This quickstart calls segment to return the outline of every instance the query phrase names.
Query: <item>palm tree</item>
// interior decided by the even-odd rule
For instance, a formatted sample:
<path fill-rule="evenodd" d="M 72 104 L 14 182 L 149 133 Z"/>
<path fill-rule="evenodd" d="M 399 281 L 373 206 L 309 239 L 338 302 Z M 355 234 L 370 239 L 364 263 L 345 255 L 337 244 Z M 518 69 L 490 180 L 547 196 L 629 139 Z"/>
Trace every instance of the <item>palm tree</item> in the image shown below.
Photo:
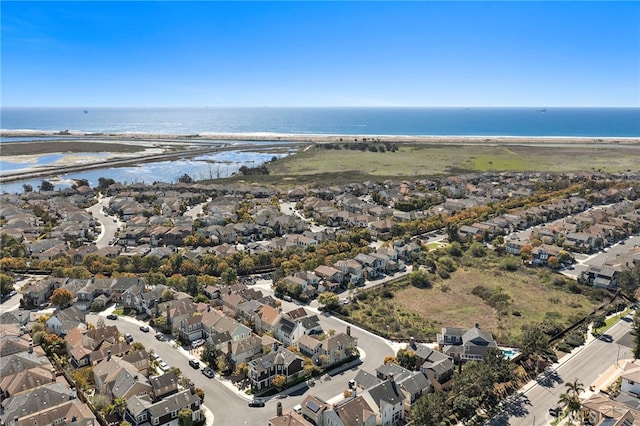
<path fill-rule="evenodd" d="M 584 391 L 585 390 L 583 386 L 583 384 L 578 381 L 578 378 L 575 378 L 573 382 L 568 382 L 564 384 L 567 388 L 569 393 L 576 397 L 578 397 L 580 393 Z"/>
<path fill-rule="evenodd" d="M 559 402 L 560 404 L 565 406 L 571 416 L 570 419 L 573 419 L 576 412 L 580 411 L 581 407 L 581 402 L 577 396 L 569 392 L 560 395 Z"/>
<path fill-rule="evenodd" d="M 574 378 L 574 381 L 565 383 L 567 389 L 567 393 L 561 395 L 560 399 L 563 400 L 563 396 L 565 396 L 563 403 L 564 402 L 572 417 L 574 417 L 575 412 L 580 412 L 582 406 L 580 401 L 579 394 L 585 390 L 582 383 L 577 379 L 579 378 Z"/>

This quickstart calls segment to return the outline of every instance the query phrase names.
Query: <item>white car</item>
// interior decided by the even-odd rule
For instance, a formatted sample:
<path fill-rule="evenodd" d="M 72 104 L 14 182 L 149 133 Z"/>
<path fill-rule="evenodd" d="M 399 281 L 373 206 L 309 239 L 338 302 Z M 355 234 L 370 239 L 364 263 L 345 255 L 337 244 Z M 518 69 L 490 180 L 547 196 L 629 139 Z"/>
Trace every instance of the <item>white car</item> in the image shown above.
<path fill-rule="evenodd" d="M 162 361 L 158 363 L 160 368 L 161 369 L 166 372 L 170 368 L 168 364 L 165 363 L 167 362 Z"/>

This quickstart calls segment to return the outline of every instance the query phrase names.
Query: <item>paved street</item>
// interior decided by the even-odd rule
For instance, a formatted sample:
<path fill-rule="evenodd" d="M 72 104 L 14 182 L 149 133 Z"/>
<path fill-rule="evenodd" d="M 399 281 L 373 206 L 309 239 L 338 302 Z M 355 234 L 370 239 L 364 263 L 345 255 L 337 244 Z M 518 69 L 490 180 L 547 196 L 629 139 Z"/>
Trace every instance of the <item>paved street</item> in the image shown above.
<path fill-rule="evenodd" d="M 509 403 L 503 412 L 491 421 L 488 425 L 495 426 L 509 425 L 516 426 L 544 425 L 550 424 L 553 419 L 548 413 L 548 409 L 559 401 L 560 395 L 566 391 L 565 382 L 572 382 L 577 378 L 586 389 L 607 371 L 618 360 L 633 358 L 631 345 L 633 341 L 629 334 L 631 323 L 621 320 L 606 332 L 615 339 L 610 343 L 593 339 L 563 359 L 561 365 L 554 365 L 546 373 L 539 375 L 537 380 L 524 390 L 520 397 Z"/>
<path fill-rule="evenodd" d="M 87 211 L 92 213 L 93 217 L 101 223 L 101 232 L 96 241 L 96 247 L 99 249 L 109 246 L 109 242 L 113 240 L 119 226 L 119 222 L 113 217 L 104 214 L 102 209 L 108 206 L 111 197 L 103 197 L 98 199 L 98 203 L 86 209 Z"/>
<path fill-rule="evenodd" d="M 238 391 L 226 380 L 224 384 L 217 378 L 209 379 L 202 375 L 200 370 L 195 370 L 188 365 L 189 354 L 179 348 L 174 348 L 170 342 L 160 342 L 155 339 L 153 330 L 147 333 L 140 331 L 139 326 L 143 323 L 129 317 L 120 316 L 118 320 L 105 320 L 105 325 L 117 325 L 121 333 L 130 333 L 136 341 L 140 342 L 149 350 L 154 350 L 168 365 L 180 368 L 184 375 L 205 391 L 205 405 L 213 412 L 215 425 L 264 425 L 268 418 L 275 416 L 277 401 L 282 402 L 284 411 L 301 403 L 308 392 L 323 399 L 329 399 L 341 393 L 348 388 L 348 380 L 355 376 L 357 367 L 333 375 L 330 380 L 316 380 L 314 386 L 310 388 L 305 385 L 297 388 L 285 399 L 270 398 L 264 408 L 248 408 L 247 403 L 251 396 Z M 358 338 L 358 345 L 364 357 L 361 367 L 372 373 L 381 364 L 385 356 L 394 354 L 392 347 L 386 340 L 351 325 L 352 335 Z M 346 331 L 347 324 L 333 317 L 323 315 L 319 315 L 322 327 L 326 330 Z M 283 302 L 283 310 L 287 311 L 299 307 L 293 303 Z M 98 315 L 88 315 L 87 321 L 94 324 L 98 321 Z M 99 315 L 104 316 L 109 312 L 105 311 Z"/>

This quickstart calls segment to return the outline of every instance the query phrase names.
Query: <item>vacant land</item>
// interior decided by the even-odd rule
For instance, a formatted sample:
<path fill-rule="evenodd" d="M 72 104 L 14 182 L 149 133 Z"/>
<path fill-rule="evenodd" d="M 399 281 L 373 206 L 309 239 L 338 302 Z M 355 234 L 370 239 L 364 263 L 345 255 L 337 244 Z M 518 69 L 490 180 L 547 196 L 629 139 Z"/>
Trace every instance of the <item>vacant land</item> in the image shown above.
<path fill-rule="evenodd" d="M 143 152 L 148 147 L 137 144 L 130 144 L 110 142 L 82 141 L 47 141 L 45 142 L 23 142 L 3 143 L 1 147 L 3 156 L 26 155 L 34 155 L 71 152 L 75 153 L 80 152 L 107 152 L 111 153 L 128 152 Z"/>
<path fill-rule="evenodd" d="M 532 269 L 523 267 L 513 272 L 501 270 L 497 265 L 494 255 L 475 261 L 481 266 L 470 266 L 470 259 L 461 259 L 468 266 L 460 266 L 447 280 L 434 280 L 432 288 L 417 288 L 404 281 L 382 291 L 376 290 L 358 296 L 358 301 L 350 309 L 350 317 L 372 328 L 381 334 L 401 339 L 413 337 L 432 341 L 443 326 L 456 326 L 468 328 L 477 323 L 484 329 L 491 331 L 500 344 L 516 344 L 524 324 L 548 322 L 561 328 L 590 314 L 600 302 L 577 291 L 591 291 L 544 269 Z M 500 302 L 494 305 L 478 295 L 480 288 Z"/>
<path fill-rule="evenodd" d="M 277 161 L 269 166 L 272 175 L 283 176 L 315 176 L 319 179 L 332 174 L 368 176 L 376 178 L 395 178 L 443 175 L 458 173 L 496 171 L 535 171 L 558 172 L 592 171 L 619 172 L 629 170 L 637 170 L 637 160 L 640 156 L 640 145 L 555 144 L 539 145 L 514 145 L 502 146 L 490 144 L 482 145 L 451 145 L 420 143 L 416 144 L 407 144 L 399 143 L 397 152 L 377 152 L 343 149 L 326 149 L 319 145 L 300 153 Z"/>

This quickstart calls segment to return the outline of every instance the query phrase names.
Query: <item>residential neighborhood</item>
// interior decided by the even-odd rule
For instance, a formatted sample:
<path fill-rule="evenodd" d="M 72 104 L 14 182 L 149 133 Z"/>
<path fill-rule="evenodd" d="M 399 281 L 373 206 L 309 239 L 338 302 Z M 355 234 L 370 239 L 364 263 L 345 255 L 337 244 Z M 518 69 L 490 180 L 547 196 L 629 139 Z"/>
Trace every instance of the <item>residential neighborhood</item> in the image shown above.
<path fill-rule="evenodd" d="M 626 240 L 640 231 L 637 176 L 582 173 L 561 175 L 504 172 L 453 176 L 436 180 L 367 182 L 323 188 L 298 187 L 285 191 L 252 186 L 209 184 L 113 184 L 95 190 L 84 185 L 63 190 L 1 195 L 0 236 L 9 256 L 2 256 L 2 270 L 20 277 L 19 306 L 2 314 L 1 353 L 2 424 L 56 424 L 71 419 L 71 424 L 200 424 L 211 421 L 208 393 L 198 385 L 217 380 L 235 395 L 261 403 L 281 395 L 276 410 L 263 416 L 263 423 L 312 425 L 402 425 L 410 421 L 422 396 L 452 390 L 457 370 L 468 364 L 490 362 L 502 348 L 490 330 L 452 318 L 430 342 L 416 342 L 408 333 L 401 342 L 386 342 L 388 349 L 403 343 L 402 352 L 386 355 L 364 351 L 369 331 L 331 318 L 331 328 L 326 326 L 336 305 L 351 303 L 354 294 L 429 268 L 418 261 L 429 244 L 475 243 L 520 260 L 526 266 L 574 275 L 578 284 L 616 292 L 620 275 L 638 266 L 640 250 L 630 244 L 625 252 L 598 265 L 589 263 L 590 257 Z M 529 199 L 540 186 L 562 187 L 583 188 L 533 205 Z M 326 398 L 313 392 L 348 370 L 351 378 L 340 391 Z M 306 386 L 302 402 L 283 410 L 284 398 Z M 513 203 L 514 208 L 482 216 L 476 214 L 496 203 Z M 171 364 L 160 350 L 177 354 L 186 367 Z M 622 390 L 635 393 L 631 369 Z M 405 207 L 421 199 L 424 210 Z M 106 227 L 116 235 L 105 242 Z M 454 224 L 446 220 L 469 215 Z M 412 361 L 401 360 L 409 351 Z M 95 215 L 87 210 L 98 205 Z"/>

